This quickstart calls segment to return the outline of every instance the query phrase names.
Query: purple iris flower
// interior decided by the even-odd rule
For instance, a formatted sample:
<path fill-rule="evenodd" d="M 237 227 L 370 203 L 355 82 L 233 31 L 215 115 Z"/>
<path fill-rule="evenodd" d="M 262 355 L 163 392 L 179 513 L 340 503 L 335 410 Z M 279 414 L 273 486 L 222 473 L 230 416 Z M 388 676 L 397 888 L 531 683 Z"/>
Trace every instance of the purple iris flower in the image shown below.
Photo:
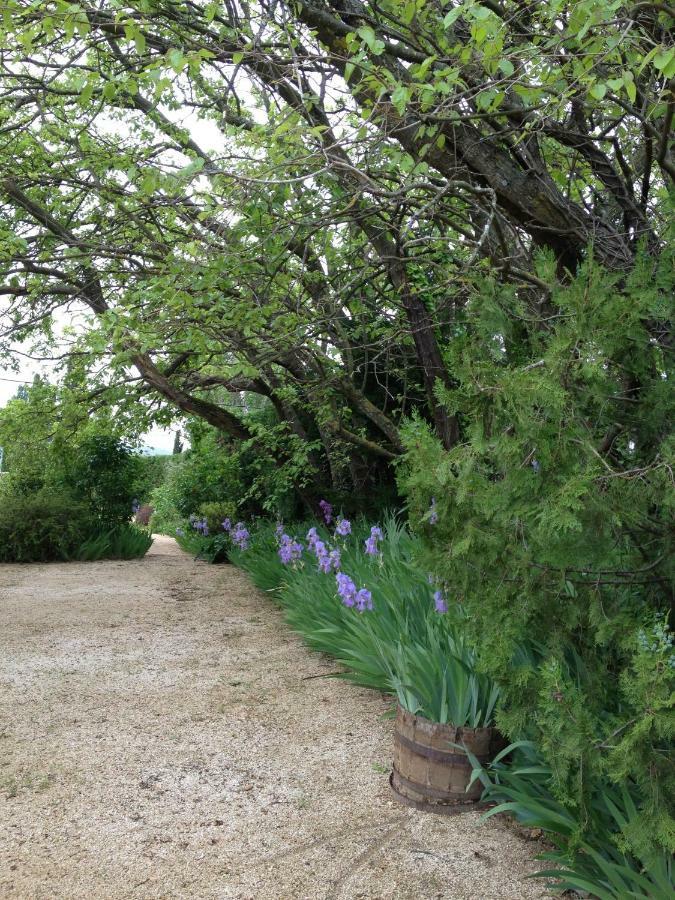
<path fill-rule="evenodd" d="M 325 574 L 330 573 L 332 566 L 331 554 L 325 544 L 319 540 L 314 541 L 314 551 L 316 555 L 318 563 L 318 570 Z"/>
<path fill-rule="evenodd" d="M 369 538 L 365 542 L 365 554 L 372 556 L 378 556 L 380 552 L 378 544 L 378 540 L 382 539 L 383 535 L 382 531 L 379 526 L 372 526 Z"/>
<path fill-rule="evenodd" d="M 329 555 L 330 562 L 335 572 L 339 572 L 341 565 L 341 555 L 340 550 L 336 548 L 331 551 Z"/>
<path fill-rule="evenodd" d="M 339 518 L 336 527 L 336 535 L 343 536 L 348 536 L 351 532 L 351 524 L 348 520 L 344 518 Z"/>
<path fill-rule="evenodd" d="M 225 518 L 222 523 L 222 527 L 224 531 L 228 532 L 231 530 L 232 524 L 231 526 L 231 521 L 229 518 Z"/>
<path fill-rule="evenodd" d="M 183 529 L 179 527 L 177 528 L 176 529 L 176 535 L 183 537 L 185 533 Z"/>
<path fill-rule="evenodd" d="M 331 561 L 329 555 L 324 555 L 318 558 L 318 570 L 324 574 L 329 574 L 332 566 Z"/>
<path fill-rule="evenodd" d="M 438 521 L 438 513 L 437 513 L 435 497 L 432 497 L 431 500 L 430 511 L 428 520 L 430 525 L 435 525 Z"/>
<path fill-rule="evenodd" d="M 310 544 L 315 555 L 319 558 L 327 553 L 326 545 L 320 539 L 316 539 Z"/>
<path fill-rule="evenodd" d="M 308 546 L 313 550 L 317 541 L 319 540 L 317 530 L 315 527 L 311 527 L 307 533 L 306 538 L 308 542 Z"/>
<path fill-rule="evenodd" d="M 341 598 L 344 605 L 348 607 L 353 607 L 356 602 L 357 590 L 355 585 L 350 577 L 342 573 L 336 574 L 337 592 Z"/>
<path fill-rule="evenodd" d="M 443 593 L 441 590 L 437 590 L 433 595 L 434 599 L 436 612 L 440 613 L 440 614 L 448 612 L 448 607 Z"/>
<path fill-rule="evenodd" d="M 370 591 L 362 587 L 357 593 L 355 599 L 356 607 L 360 613 L 366 610 L 372 610 L 373 608 L 372 596 Z"/>
<path fill-rule="evenodd" d="M 292 562 L 301 558 L 303 550 L 303 545 L 284 533 L 280 535 L 279 556 L 283 564 L 287 565 Z"/>
<path fill-rule="evenodd" d="M 231 538 L 233 543 L 242 550 L 248 549 L 250 536 L 250 533 L 242 522 L 238 522 L 230 533 Z"/>
<path fill-rule="evenodd" d="M 376 538 L 370 536 L 365 542 L 365 554 L 372 556 L 376 556 L 379 554 L 379 550 Z"/>
<path fill-rule="evenodd" d="M 322 512 L 325 523 L 329 525 L 332 521 L 332 513 L 333 509 L 330 503 L 324 500 L 319 501 L 319 506 Z"/>
<path fill-rule="evenodd" d="M 278 542 L 281 540 L 284 534 L 284 527 L 282 522 L 278 522 L 275 528 L 275 536 Z"/>

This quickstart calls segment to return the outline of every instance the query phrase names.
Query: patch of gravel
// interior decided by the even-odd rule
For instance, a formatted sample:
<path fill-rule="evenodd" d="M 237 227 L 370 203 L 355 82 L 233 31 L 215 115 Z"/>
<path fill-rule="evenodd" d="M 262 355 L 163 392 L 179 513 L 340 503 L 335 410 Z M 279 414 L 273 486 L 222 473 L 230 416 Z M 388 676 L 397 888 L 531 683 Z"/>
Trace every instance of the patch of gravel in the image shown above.
<path fill-rule="evenodd" d="M 539 882 L 524 879 L 540 866 L 533 858 L 542 848 L 502 818 L 480 825 L 478 812 L 446 818 L 404 808 L 393 800 L 388 783 L 393 723 L 381 717 L 391 706 L 385 697 L 333 679 L 307 677 L 335 671 L 334 663 L 308 651 L 283 622 L 280 614 L 238 569 L 192 561 L 168 538 L 159 538 L 142 561 L 0 566 L 0 897 L 4 900 L 154 900 L 160 898 L 263 900 L 391 900 L 535 898 L 549 896 Z"/>

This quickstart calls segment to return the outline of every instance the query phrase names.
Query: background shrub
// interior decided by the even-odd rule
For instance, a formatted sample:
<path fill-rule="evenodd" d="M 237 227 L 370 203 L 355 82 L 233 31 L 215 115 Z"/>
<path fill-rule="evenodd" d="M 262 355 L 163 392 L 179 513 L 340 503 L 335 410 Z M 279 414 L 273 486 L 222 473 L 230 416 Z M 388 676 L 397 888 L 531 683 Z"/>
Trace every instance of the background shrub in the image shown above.
<path fill-rule="evenodd" d="M 133 482 L 131 487 L 133 496 L 141 504 L 151 504 L 151 497 L 154 491 L 165 483 L 168 471 L 175 459 L 180 459 L 180 456 L 166 455 L 159 455 L 135 454 L 135 463 L 133 477 Z"/>
<path fill-rule="evenodd" d="M 85 540 L 95 524 L 93 512 L 82 502 L 63 489 L 43 488 L 34 493 L 27 494 L 14 490 L 9 483 L 2 485 L 0 492 L 0 562 L 40 562 L 69 559 Z"/>
<path fill-rule="evenodd" d="M 65 455 L 61 461 L 62 470 L 60 477 L 73 495 L 88 506 L 94 516 L 97 529 L 108 530 L 129 521 L 135 496 L 136 480 L 139 470 L 139 459 L 133 454 L 130 446 L 116 437 L 106 434 L 86 435 L 74 450 Z M 60 478 L 57 470 L 56 479 Z"/>

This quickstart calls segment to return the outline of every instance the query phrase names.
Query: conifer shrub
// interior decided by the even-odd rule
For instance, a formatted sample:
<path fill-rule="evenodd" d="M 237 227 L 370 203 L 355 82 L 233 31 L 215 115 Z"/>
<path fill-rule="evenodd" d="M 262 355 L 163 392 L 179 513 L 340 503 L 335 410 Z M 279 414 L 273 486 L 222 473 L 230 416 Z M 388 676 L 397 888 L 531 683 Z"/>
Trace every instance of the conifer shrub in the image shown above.
<path fill-rule="evenodd" d="M 422 421 L 411 422 L 406 431 L 407 456 L 399 471 L 399 483 L 408 500 L 411 523 L 425 535 L 429 565 L 448 586 L 449 600 L 465 610 L 467 634 L 478 651 L 481 667 L 501 686 L 498 727 L 514 740 L 533 739 L 549 768 L 553 795 L 572 812 L 581 835 L 599 784 L 630 785 L 638 812 L 622 824 L 618 839 L 641 860 L 675 847 L 675 762 L 673 758 L 675 665 L 671 631 L 675 556 L 673 552 L 673 416 L 672 356 L 667 347 L 673 262 L 664 255 L 657 261 L 643 257 L 630 275 L 609 275 L 589 263 L 572 282 L 554 288 L 538 316 L 516 290 L 484 277 L 458 316 L 446 358 L 456 386 L 438 396 L 460 420 L 464 439 L 447 452 Z M 538 272 L 543 281 L 556 282 L 544 260 Z"/>

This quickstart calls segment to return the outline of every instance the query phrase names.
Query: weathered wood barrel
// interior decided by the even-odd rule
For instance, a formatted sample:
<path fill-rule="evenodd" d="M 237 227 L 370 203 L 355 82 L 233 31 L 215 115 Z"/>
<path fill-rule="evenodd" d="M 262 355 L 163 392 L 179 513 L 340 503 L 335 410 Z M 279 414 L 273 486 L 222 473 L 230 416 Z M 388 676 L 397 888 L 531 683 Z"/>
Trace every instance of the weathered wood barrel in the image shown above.
<path fill-rule="evenodd" d="M 473 766 L 462 748 L 463 744 L 484 764 L 490 761 L 498 750 L 501 740 L 494 728 L 468 728 L 436 723 L 408 712 L 398 706 L 396 723 L 393 772 L 390 781 L 393 790 L 403 802 L 421 809 L 449 814 L 472 808 L 479 800 L 484 787 L 478 779 L 467 792 Z"/>

